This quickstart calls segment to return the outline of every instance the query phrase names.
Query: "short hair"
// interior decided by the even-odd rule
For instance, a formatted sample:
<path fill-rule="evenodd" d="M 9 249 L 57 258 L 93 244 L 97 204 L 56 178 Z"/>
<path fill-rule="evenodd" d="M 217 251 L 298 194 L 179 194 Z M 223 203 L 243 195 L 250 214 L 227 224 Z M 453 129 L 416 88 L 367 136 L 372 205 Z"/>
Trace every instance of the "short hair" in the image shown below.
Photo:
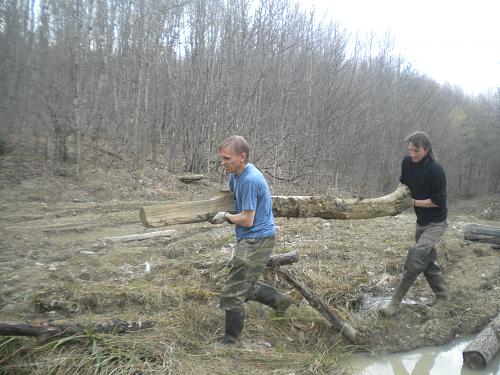
<path fill-rule="evenodd" d="M 415 131 L 406 137 L 405 141 L 414 145 L 418 147 L 422 147 L 428 150 L 429 157 L 433 160 L 437 160 L 437 158 L 432 148 L 431 140 L 428 134 L 422 131 Z"/>
<path fill-rule="evenodd" d="M 236 135 L 227 138 L 219 145 L 218 150 L 219 151 L 224 148 L 229 147 L 230 147 L 238 154 L 245 153 L 246 157 L 245 156 L 245 161 L 249 161 L 249 146 L 247 142 L 244 137 Z"/>

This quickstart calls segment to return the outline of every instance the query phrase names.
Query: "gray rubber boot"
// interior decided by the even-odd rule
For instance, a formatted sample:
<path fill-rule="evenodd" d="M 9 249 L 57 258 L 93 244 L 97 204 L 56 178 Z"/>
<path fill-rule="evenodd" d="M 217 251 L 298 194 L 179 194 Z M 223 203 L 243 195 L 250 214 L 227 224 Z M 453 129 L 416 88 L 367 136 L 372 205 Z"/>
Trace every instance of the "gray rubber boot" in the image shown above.
<path fill-rule="evenodd" d="M 424 275 L 431 288 L 436 296 L 435 301 L 430 305 L 434 305 L 439 302 L 448 300 L 448 290 L 442 273 L 440 268 L 435 262 L 431 262 L 425 271 L 424 270 Z"/>
<path fill-rule="evenodd" d="M 268 285 L 261 283 L 257 283 L 254 289 L 252 294 L 247 300 L 254 300 L 258 302 L 266 305 L 274 309 L 275 313 L 278 315 L 284 315 L 286 311 L 292 303 L 293 299 L 289 295 L 282 293 L 278 291 L 274 288 Z"/>
<path fill-rule="evenodd" d="M 225 334 L 221 342 L 221 343 L 225 345 L 229 345 L 233 344 L 237 342 L 240 336 L 244 326 L 244 310 L 240 311 L 232 311 L 226 310 Z"/>
<path fill-rule="evenodd" d="M 395 294 L 391 299 L 388 305 L 379 311 L 384 317 L 391 317 L 395 315 L 399 310 L 400 305 L 404 297 L 407 293 L 411 286 L 413 285 L 414 281 L 408 280 L 410 279 L 403 278 L 398 287 Z"/>

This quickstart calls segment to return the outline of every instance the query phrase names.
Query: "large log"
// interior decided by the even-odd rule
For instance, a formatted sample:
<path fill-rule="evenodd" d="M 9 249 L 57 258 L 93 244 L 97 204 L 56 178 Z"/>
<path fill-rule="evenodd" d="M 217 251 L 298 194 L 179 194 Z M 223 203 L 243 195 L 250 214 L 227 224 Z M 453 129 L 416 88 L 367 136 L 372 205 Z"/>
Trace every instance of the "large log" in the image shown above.
<path fill-rule="evenodd" d="M 468 224 L 464 230 L 464 238 L 467 240 L 477 242 L 490 243 L 496 245 L 500 245 L 500 228 L 492 226 L 477 224 Z"/>
<path fill-rule="evenodd" d="M 332 308 L 314 291 L 299 281 L 293 270 L 278 269 L 277 273 L 283 276 L 287 282 L 288 282 L 301 293 L 301 294 L 309 303 L 315 309 L 324 317 L 341 333 L 353 343 L 358 343 L 359 331 L 341 318 L 337 312 Z"/>
<path fill-rule="evenodd" d="M 500 350 L 500 315 L 498 315 L 463 351 L 463 360 L 465 365 L 472 369 L 484 369 L 492 359 Z"/>
<path fill-rule="evenodd" d="M 363 219 L 395 215 L 401 212 L 395 206 L 396 201 L 410 196 L 410 192 L 407 186 L 401 184 L 395 191 L 388 195 L 376 198 L 366 199 L 361 198 L 351 199 L 343 199 L 327 196 L 273 196 L 273 216 L 298 218 L 317 217 L 327 219 Z M 140 210 L 140 219 L 143 225 L 149 227 L 158 227 L 177 224 L 183 224 L 207 221 L 220 211 L 231 211 L 233 207 L 233 198 L 231 193 L 227 193 L 209 200 L 186 202 L 177 202 L 148 206 L 143 206 Z"/>
<path fill-rule="evenodd" d="M 68 322 L 60 323 L 48 323 L 44 325 L 36 324 L 13 322 L 0 322 L 0 336 L 19 336 L 42 337 L 50 337 L 76 334 L 85 332 L 90 327 L 77 323 Z M 139 322 L 131 321 L 127 321 L 115 319 L 110 322 L 104 323 L 96 323 L 92 324 L 91 328 L 93 332 L 102 333 L 126 333 L 152 327 L 153 323 L 150 321 Z"/>

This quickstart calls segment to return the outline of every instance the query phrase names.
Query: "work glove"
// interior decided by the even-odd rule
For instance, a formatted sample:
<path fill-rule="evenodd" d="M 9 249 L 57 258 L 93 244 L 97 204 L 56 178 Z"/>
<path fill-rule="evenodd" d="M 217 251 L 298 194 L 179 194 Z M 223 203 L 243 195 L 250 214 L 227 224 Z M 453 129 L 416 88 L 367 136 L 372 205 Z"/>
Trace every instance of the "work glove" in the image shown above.
<path fill-rule="evenodd" d="M 414 206 L 414 200 L 410 197 L 412 196 L 408 196 L 406 197 L 397 199 L 395 202 L 395 207 L 398 212 L 401 212 L 410 207 Z"/>
<path fill-rule="evenodd" d="M 213 224 L 221 224 L 228 221 L 225 215 L 226 215 L 227 212 L 218 212 L 211 220 L 210 222 Z"/>

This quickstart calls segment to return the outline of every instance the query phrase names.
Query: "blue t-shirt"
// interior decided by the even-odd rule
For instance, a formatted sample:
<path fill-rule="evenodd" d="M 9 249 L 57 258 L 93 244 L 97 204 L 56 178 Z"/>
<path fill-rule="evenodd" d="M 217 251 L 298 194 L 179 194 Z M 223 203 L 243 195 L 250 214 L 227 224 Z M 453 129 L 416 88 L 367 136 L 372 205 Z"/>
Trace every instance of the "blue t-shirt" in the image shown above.
<path fill-rule="evenodd" d="M 236 224 L 236 233 L 237 239 L 254 238 L 261 238 L 271 236 L 275 234 L 274 218 L 272 212 L 272 201 L 268 185 L 263 175 L 253 164 L 249 163 L 238 177 L 232 173 L 229 176 L 229 188 L 234 194 L 234 209 L 236 214 L 249 210 L 255 211 L 254 223 L 252 227 L 243 227 Z"/>

